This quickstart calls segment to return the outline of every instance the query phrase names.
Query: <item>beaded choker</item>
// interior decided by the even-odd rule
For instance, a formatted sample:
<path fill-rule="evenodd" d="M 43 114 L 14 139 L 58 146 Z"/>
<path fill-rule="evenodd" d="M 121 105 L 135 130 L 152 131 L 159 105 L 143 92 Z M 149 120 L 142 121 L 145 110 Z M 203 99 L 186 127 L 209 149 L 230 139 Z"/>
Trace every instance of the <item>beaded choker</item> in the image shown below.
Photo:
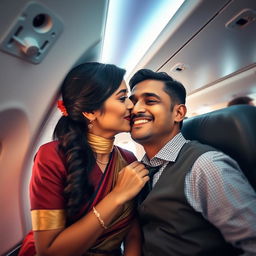
<path fill-rule="evenodd" d="M 91 133 L 88 133 L 87 138 L 90 145 L 92 149 L 95 153 L 103 154 L 112 152 L 114 143 L 114 139 L 108 139 L 95 135 Z"/>

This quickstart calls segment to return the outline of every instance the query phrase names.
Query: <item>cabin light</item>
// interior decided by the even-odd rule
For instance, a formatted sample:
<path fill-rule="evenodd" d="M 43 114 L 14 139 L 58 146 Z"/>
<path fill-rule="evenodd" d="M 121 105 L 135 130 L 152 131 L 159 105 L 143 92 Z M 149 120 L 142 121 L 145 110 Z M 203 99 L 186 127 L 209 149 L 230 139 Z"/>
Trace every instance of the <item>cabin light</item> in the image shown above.
<path fill-rule="evenodd" d="M 230 29 L 241 29 L 247 26 L 255 21 L 256 21 L 256 11 L 251 9 L 244 9 L 236 15 L 229 21 L 225 24 L 226 27 Z"/>
<path fill-rule="evenodd" d="M 174 65 L 171 69 L 172 72 L 181 72 L 187 69 L 188 69 L 188 65 L 186 65 L 183 63 L 178 63 Z"/>

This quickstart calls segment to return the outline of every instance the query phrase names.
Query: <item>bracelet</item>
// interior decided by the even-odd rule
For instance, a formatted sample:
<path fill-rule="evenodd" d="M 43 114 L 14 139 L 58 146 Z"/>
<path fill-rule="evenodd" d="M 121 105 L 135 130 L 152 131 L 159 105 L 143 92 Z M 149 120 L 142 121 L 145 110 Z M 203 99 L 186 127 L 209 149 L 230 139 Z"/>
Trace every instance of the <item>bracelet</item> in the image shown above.
<path fill-rule="evenodd" d="M 106 230 L 107 229 L 107 225 L 106 227 L 105 224 L 101 217 L 99 213 L 95 208 L 94 206 L 93 208 L 93 212 L 95 216 L 96 216 L 102 227 Z"/>

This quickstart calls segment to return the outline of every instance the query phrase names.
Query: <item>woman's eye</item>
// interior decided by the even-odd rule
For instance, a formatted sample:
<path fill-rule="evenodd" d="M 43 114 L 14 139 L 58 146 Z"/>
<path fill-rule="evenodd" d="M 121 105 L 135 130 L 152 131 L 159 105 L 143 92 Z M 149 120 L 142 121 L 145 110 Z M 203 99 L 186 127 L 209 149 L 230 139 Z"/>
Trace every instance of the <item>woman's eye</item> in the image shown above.
<path fill-rule="evenodd" d="M 123 96 L 118 99 L 122 102 L 124 102 L 128 97 L 127 96 Z"/>

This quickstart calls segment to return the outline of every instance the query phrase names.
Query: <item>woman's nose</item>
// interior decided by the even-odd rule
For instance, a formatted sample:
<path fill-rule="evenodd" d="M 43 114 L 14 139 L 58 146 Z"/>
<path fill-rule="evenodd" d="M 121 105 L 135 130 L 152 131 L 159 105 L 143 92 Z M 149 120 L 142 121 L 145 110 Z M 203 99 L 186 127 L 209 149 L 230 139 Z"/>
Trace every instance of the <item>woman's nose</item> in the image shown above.
<path fill-rule="evenodd" d="M 128 98 L 127 99 L 127 108 L 129 109 L 133 109 L 134 105 L 132 101 Z"/>

